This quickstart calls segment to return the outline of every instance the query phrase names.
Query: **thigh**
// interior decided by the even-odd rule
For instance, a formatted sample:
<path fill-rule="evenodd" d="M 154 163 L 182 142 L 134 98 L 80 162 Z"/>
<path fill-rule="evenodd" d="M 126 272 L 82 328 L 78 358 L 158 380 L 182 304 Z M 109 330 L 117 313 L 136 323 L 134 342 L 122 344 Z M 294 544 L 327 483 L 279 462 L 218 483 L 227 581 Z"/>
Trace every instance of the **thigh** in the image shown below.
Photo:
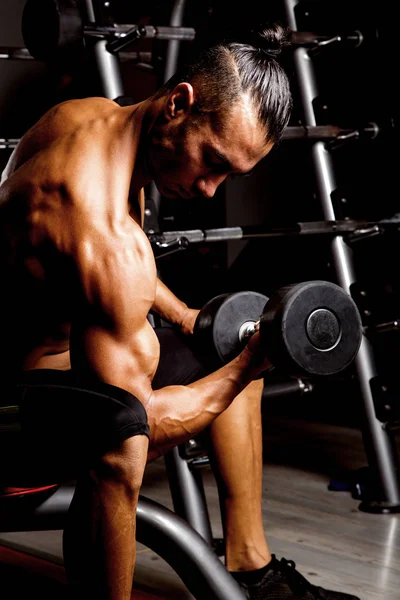
<path fill-rule="evenodd" d="M 99 382 L 82 385 L 72 372 L 48 370 L 37 370 L 24 373 L 18 383 L 9 389 L 8 400 L 0 409 L 0 453 L 3 458 L 1 467 L 0 480 L 8 485 L 38 485 L 76 478 L 82 470 L 87 470 L 105 453 L 117 447 L 126 439 L 135 435 L 149 435 L 146 412 L 138 399 L 120 388 Z"/>
<path fill-rule="evenodd" d="M 190 336 L 184 335 L 172 327 L 160 327 L 154 329 L 160 344 L 160 359 L 158 367 L 152 383 L 154 389 L 158 389 L 170 385 L 186 385 L 207 375 L 208 371 L 197 354 Z"/>

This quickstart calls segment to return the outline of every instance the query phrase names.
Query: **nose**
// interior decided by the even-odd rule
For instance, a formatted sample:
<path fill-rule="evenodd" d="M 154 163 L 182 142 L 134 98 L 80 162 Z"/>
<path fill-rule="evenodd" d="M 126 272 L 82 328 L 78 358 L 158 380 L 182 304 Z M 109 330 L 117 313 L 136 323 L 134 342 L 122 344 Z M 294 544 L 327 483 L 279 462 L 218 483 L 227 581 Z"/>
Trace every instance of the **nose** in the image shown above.
<path fill-rule="evenodd" d="M 226 179 L 227 175 L 225 174 L 218 175 L 210 175 L 203 177 L 199 177 L 196 181 L 196 186 L 201 195 L 207 198 L 212 198 L 214 195 L 219 185 Z"/>

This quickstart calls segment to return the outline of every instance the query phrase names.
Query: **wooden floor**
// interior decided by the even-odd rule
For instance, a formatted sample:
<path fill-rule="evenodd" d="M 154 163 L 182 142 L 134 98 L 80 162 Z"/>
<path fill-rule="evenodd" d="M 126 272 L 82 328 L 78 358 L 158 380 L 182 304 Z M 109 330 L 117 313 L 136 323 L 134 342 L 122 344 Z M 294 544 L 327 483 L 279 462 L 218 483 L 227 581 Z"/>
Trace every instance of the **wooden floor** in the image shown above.
<path fill-rule="evenodd" d="M 328 483 L 342 470 L 353 472 L 367 465 L 361 435 L 356 425 L 339 414 L 332 419 L 333 408 L 327 416 L 325 411 L 315 412 L 306 399 L 300 399 L 304 406 L 289 403 L 269 404 L 264 410 L 264 491 L 263 512 L 265 528 L 271 551 L 278 556 L 294 560 L 298 568 L 309 580 L 318 585 L 355 594 L 363 600 L 400 600 L 400 515 L 369 514 L 359 510 L 359 500 L 353 498 L 349 492 L 328 491 Z M 133 598 L 193 599 L 175 573 L 159 556 L 143 546 L 139 545 Z M 28 553 L 62 567 L 61 531 L 0 534 L 0 543 L 3 547 Z M 172 508 L 163 458 L 148 466 L 142 490 L 142 494 Z M 206 467 L 204 477 L 214 536 L 222 536 L 216 489 L 211 472 Z M 13 589 L 5 595 L 3 585 L 1 598 L 5 600 L 18 599 Z M 4 560 L 0 551 L 0 564 Z"/>

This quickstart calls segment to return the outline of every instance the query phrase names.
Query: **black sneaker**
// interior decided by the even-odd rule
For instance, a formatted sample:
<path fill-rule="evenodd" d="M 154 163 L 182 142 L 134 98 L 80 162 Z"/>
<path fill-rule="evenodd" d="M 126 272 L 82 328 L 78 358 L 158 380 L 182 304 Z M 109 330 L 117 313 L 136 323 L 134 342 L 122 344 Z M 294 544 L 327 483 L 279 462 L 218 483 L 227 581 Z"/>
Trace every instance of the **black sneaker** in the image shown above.
<path fill-rule="evenodd" d="M 272 558 L 264 575 L 259 582 L 251 584 L 243 583 L 240 579 L 240 574 L 232 573 L 233 577 L 237 580 L 247 599 L 250 600 L 361 600 L 353 595 L 335 591 L 327 590 L 321 587 L 315 586 L 308 581 L 296 570 L 294 561 L 283 559 L 277 560 L 273 553 Z"/>

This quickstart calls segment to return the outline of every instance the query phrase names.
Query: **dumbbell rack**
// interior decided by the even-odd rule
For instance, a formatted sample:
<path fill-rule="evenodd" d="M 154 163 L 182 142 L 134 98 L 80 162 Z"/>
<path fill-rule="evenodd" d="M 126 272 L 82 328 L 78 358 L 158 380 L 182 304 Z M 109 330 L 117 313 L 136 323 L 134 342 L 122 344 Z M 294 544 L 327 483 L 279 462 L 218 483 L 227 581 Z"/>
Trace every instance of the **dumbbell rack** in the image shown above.
<path fill-rule="evenodd" d="M 363 336 L 361 347 L 354 364 L 362 399 L 363 413 L 363 421 L 361 427 L 366 454 L 373 481 L 377 482 L 375 487 L 360 504 L 360 509 L 369 512 L 383 513 L 400 511 L 400 494 L 399 461 L 390 424 L 377 417 L 379 413 L 377 391 L 374 395 L 372 382 L 378 377 L 373 348 L 367 337 Z M 293 61 L 301 105 L 303 125 L 313 127 L 317 125 L 314 103 L 318 96 L 317 79 L 311 53 L 308 48 L 299 46 L 293 49 Z M 316 192 L 325 219 L 330 222 L 336 219 L 335 208 L 332 200 L 336 187 L 334 167 L 331 153 L 327 145 L 320 140 L 311 144 L 310 151 L 315 174 Z M 333 238 L 331 244 L 332 262 L 338 283 L 352 295 L 356 286 L 356 277 L 352 250 L 343 237 L 338 235 Z M 287 24 L 294 32 L 298 30 L 298 15 L 301 10 L 301 0 L 283 0 Z"/>

